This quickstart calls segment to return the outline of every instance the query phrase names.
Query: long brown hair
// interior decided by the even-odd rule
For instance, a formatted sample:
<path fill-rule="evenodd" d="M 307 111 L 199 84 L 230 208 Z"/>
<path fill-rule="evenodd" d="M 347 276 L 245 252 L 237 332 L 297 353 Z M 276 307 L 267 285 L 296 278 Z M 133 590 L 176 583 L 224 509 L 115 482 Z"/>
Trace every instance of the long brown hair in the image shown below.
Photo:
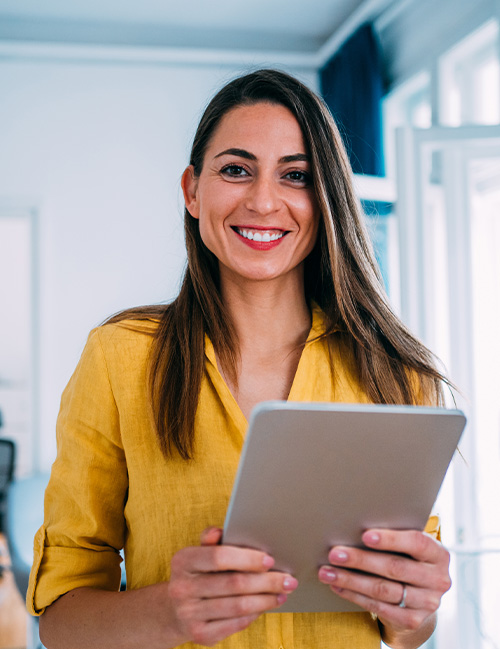
<path fill-rule="evenodd" d="M 325 337 L 330 340 L 334 330 L 343 329 L 353 357 L 358 378 L 370 399 L 376 403 L 418 403 L 424 398 L 431 403 L 443 403 L 442 384 L 446 380 L 435 367 L 433 356 L 407 329 L 389 307 L 362 214 L 351 181 L 352 172 L 337 128 L 326 106 L 313 92 L 295 78 L 277 70 L 259 70 L 234 80 L 221 89 L 207 106 L 195 135 L 190 160 L 196 177 L 201 173 L 206 149 L 223 116 L 237 106 L 268 102 L 282 105 L 290 110 L 299 123 L 310 155 L 314 187 L 321 214 L 318 239 L 304 266 L 306 298 L 317 303 L 325 314 Z M 198 221 L 185 210 L 185 233 L 187 253 L 187 266 L 178 297 L 168 306 L 146 307 L 125 311 L 107 321 L 116 322 L 127 318 L 160 320 L 152 346 L 149 371 L 152 402 L 160 445 L 166 457 L 176 451 L 185 459 L 192 458 L 195 450 L 194 421 L 204 369 L 204 335 L 208 333 L 224 371 L 234 380 L 238 357 L 238 342 L 231 322 L 225 312 L 221 298 L 218 260 L 207 248 L 200 237 Z"/>

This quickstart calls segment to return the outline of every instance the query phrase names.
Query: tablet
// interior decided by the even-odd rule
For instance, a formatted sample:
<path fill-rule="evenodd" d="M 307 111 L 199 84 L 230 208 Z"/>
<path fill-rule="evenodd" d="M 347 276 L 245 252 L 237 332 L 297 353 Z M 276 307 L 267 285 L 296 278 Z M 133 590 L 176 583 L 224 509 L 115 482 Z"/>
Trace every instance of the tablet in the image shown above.
<path fill-rule="evenodd" d="M 255 548 L 268 552 L 275 560 L 275 568 L 291 573 L 299 580 L 299 586 L 276 612 L 358 611 L 362 609 L 333 593 L 328 586 L 319 582 L 317 576 L 319 565 L 328 564 L 328 549 L 337 544 L 363 547 L 360 536 L 368 527 L 423 530 L 467 420 L 461 411 L 417 406 L 357 405 L 276 401 L 260 403 L 252 412 L 224 526 L 223 543 Z"/>

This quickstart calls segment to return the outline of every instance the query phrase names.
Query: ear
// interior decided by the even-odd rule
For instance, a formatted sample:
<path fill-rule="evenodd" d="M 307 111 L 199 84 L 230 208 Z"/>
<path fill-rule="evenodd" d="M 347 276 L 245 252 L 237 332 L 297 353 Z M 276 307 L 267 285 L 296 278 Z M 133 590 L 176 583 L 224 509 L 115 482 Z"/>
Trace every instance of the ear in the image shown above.
<path fill-rule="evenodd" d="M 195 177 L 193 165 L 189 165 L 185 170 L 182 176 L 181 185 L 184 197 L 185 205 L 187 210 L 194 218 L 199 219 L 199 204 L 197 197 L 198 179 Z"/>

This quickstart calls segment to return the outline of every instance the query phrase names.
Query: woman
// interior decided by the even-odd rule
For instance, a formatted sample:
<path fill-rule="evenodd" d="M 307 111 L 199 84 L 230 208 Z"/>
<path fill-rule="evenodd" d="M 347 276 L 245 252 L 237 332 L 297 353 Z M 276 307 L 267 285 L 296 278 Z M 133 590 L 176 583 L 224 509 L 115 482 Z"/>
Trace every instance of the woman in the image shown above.
<path fill-rule="evenodd" d="M 435 370 L 430 353 L 408 332 L 388 307 L 352 187 L 349 166 L 335 125 L 319 98 L 296 80 L 278 71 L 262 70 L 232 81 L 217 94 L 205 111 L 195 137 L 190 164 L 182 176 L 188 265 L 179 297 L 169 306 L 134 309 L 116 316 L 91 334 L 83 356 L 64 394 L 58 424 L 58 453 L 46 495 L 45 524 L 37 534 L 28 603 L 33 613 L 41 614 L 40 633 L 46 647 L 160 647 L 217 645 L 226 648 L 285 647 L 380 647 L 380 638 L 393 647 L 416 648 L 432 633 L 441 596 L 449 588 L 448 553 L 438 542 L 420 531 L 367 530 L 362 538 L 367 549 L 331 548 L 329 565 L 321 567 L 317 577 L 343 597 L 360 605 L 367 613 L 266 614 L 278 608 L 298 584 L 293 576 L 271 570 L 274 559 L 261 551 L 220 545 L 222 525 L 250 411 L 261 400 L 276 399 L 392 403 L 442 403 L 442 376 Z M 119 592 L 121 547 L 125 549 L 127 592 Z"/>

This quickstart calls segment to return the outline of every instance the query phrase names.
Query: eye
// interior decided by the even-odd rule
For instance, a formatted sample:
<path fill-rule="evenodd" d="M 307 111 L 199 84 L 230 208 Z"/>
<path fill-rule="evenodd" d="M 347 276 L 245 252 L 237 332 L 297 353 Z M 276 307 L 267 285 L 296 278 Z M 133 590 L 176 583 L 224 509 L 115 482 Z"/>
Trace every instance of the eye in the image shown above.
<path fill-rule="evenodd" d="M 230 164 L 222 168 L 220 173 L 231 178 L 236 178 L 245 177 L 249 175 L 248 173 L 242 166 L 234 164 Z"/>
<path fill-rule="evenodd" d="M 284 177 L 289 180 L 294 184 L 305 186 L 306 185 L 310 185 L 312 181 L 310 174 L 304 171 L 300 170 L 295 170 L 288 172 Z"/>

